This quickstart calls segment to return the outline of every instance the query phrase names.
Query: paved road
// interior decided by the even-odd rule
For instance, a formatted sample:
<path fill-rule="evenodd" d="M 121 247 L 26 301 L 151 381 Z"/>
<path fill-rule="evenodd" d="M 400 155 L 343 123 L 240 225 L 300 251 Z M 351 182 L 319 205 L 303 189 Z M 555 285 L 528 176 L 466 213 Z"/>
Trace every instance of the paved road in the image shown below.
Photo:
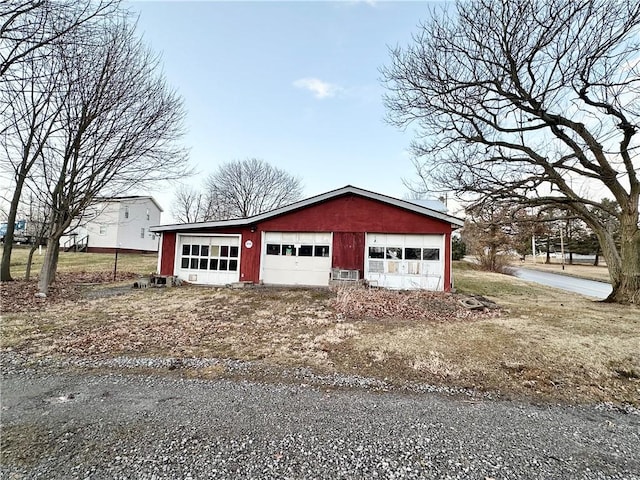
<path fill-rule="evenodd" d="M 446 479 L 640 479 L 640 415 L 602 408 L 531 404 L 430 394 L 373 393 L 364 389 L 342 390 L 254 383 L 243 381 L 207 381 L 158 376 L 109 373 L 75 373 L 61 369 L 46 373 L 8 373 L 2 377 L 2 459 L 0 471 L 1 478 L 92 479 L 130 478 L 151 479 L 281 479 L 403 479 L 407 478 Z"/>
<path fill-rule="evenodd" d="M 545 285 L 601 299 L 605 298 L 611 293 L 612 289 L 611 285 L 605 282 L 589 280 L 563 275 L 522 268 L 518 268 L 515 273 L 516 276 L 524 280 L 531 281 Z"/>

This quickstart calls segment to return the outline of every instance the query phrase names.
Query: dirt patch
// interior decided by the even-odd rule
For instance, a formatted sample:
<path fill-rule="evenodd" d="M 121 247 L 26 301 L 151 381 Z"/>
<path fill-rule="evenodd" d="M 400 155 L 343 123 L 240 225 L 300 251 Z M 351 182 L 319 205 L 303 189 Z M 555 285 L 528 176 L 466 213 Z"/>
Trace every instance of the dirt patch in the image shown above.
<path fill-rule="evenodd" d="M 500 311 L 495 303 L 483 298 L 442 292 L 419 291 L 395 291 L 379 289 L 351 288 L 337 289 L 336 298 L 334 302 L 335 309 L 346 318 L 360 319 L 367 318 L 376 318 L 417 319 L 441 322 L 453 321 L 465 319 L 470 320 L 500 315 Z"/>

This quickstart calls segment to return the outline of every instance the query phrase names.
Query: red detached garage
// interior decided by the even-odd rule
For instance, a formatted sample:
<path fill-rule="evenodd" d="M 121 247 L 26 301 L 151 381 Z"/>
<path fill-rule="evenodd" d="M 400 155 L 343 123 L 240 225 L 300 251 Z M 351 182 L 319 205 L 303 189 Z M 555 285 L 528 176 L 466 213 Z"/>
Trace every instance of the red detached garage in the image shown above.
<path fill-rule="evenodd" d="M 222 285 L 241 281 L 265 284 L 327 286 L 331 279 L 365 279 L 373 285 L 397 289 L 424 289 L 449 291 L 451 287 L 451 231 L 464 225 L 461 219 L 410 201 L 401 200 L 351 186 L 347 186 L 250 218 L 151 227 L 151 231 L 161 234 L 159 262 L 159 272 L 163 275 L 175 275 L 185 281 L 197 284 Z"/>

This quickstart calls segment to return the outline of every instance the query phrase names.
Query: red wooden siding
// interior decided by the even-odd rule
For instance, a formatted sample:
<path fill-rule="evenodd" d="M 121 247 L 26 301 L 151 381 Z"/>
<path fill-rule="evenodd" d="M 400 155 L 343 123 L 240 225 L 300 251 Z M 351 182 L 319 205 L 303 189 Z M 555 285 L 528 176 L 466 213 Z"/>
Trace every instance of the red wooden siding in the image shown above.
<path fill-rule="evenodd" d="M 176 242 L 176 232 L 163 232 L 162 237 L 161 256 L 160 275 L 173 275 L 174 273 Z"/>
<path fill-rule="evenodd" d="M 265 231 L 372 232 L 383 233 L 416 233 L 421 234 L 450 232 L 450 224 L 439 220 L 435 219 L 374 200 L 353 195 L 348 195 L 337 198 L 261 222 L 258 226 L 260 230 Z"/>
<path fill-rule="evenodd" d="M 256 283 L 259 281 L 261 246 L 261 235 L 259 231 L 251 232 L 250 229 L 244 229 L 240 232 L 242 233 L 242 242 L 240 268 L 240 281 L 250 281 Z M 246 243 L 249 239 L 252 243 L 252 248 L 246 248 Z"/>
<path fill-rule="evenodd" d="M 365 232 L 336 232 L 333 236 L 332 268 L 337 268 L 351 270 L 359 270 L 361 279 L 363 275 L 365 240 Z"/>

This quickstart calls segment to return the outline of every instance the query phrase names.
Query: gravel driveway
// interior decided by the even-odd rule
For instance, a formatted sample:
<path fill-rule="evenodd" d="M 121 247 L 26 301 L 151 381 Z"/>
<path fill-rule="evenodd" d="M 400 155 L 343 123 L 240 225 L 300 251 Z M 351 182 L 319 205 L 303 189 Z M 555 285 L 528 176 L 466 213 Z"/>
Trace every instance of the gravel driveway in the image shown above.
<path fill-rule="evenodd" d="M 296 479 L 448 478 L 457 479 L 594 479 L 603 478 L 640 479 L 640 415 L 605 408 L 531 404 L 431 393 L 374 392 L 365 388 L 339 389 L 319 386 L 267 384 L 238 380 L 197 380 L 157 374 L 134 374 L 116 370 L 41 369 L 5 371 L 2 378 L 2 478 L 91 479 L 133 478 Z"/>

